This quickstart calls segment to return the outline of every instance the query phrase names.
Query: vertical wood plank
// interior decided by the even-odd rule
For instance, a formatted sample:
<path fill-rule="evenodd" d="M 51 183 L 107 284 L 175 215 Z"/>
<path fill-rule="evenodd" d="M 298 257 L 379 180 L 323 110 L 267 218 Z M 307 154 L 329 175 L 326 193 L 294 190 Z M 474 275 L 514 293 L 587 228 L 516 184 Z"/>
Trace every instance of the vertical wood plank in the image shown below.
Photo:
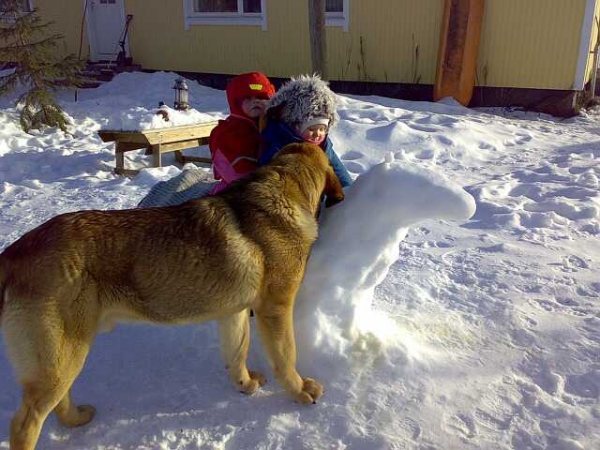
<path fill-rule="evenodd" d="M 311 52 L 312 72 L 320 74 L 323 79 L 327 79 L 327 62 L 326 60 L 327 48 L 325 32 L 325 0 L 308 0 L 310 44 Z"/>

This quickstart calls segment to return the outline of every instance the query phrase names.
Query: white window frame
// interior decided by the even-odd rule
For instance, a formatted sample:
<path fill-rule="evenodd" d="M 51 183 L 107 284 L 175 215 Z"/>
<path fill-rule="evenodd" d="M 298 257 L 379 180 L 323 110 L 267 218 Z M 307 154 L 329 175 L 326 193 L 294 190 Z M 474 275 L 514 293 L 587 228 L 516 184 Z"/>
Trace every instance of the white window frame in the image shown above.
<path fill-rule="evenodd" d="M 325 22 L 326 26 L 343 28 L 343 30 L 347 32 L 349 29 L 349 8 L 350 0 L 343 0 L 343 10 L 340 12 L 326 12 L 325 17 Z"/>
<path fill-rule="evenodd" d="M 201 13 L 194 11 L 194 0 L 183 0 L 184 20 L 186 31 L 193 25 L 232 25 L 255 26 L 260 26 L 264 32 L 267 28 L 267 18 L 266 14 L 267 8 L 266 4 L 268 0 L 261 0 L 261 13 L 242 13 L 243 9 L 243 0 L 237 0 L 238 4 L 238 12 L 226 13 Z"/>

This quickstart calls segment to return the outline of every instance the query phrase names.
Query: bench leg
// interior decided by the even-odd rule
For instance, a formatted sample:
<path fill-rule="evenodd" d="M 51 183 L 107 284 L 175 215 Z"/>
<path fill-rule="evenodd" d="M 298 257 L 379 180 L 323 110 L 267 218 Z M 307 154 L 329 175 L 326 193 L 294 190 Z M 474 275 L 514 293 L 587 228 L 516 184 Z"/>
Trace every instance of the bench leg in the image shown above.
<path fill-rule="evenodd" d="M 160 144 L 156 144 L 158 145 L 153 145 L 151 146 L 153 162 L 153 167 L 161 167 L 161 148 Z"/>
<path fill-rule="evenodd" d="M 123 171 L 124 169 L 124 152 L 119 147 L 119 143 L 116 143 L 115 154 L 116 159 L 115 166 L 116 172 Z"/>
<path fill-rule="evenodd" d="M 117 141 L 115 147 L 115 157 L 116 159 L 114 172 L 119 175 L 134 176 L 139 172 L 139 170 L 127 169 L 125 167 L 125 152 L 132 150 L 131 145 L 126 143 L 122 143 Z"/>

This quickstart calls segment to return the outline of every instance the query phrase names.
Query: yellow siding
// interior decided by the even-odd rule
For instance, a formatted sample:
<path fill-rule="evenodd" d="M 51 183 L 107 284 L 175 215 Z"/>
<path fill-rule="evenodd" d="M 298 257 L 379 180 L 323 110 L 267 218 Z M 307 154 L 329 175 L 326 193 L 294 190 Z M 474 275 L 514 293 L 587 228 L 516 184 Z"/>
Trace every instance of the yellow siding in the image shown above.
<path fill-rule="evenodd" d="M 339 28 L 329 28 L 328 34 L 329 75 L 331 79 L 389 82 L 395 82 L 432 84 L 434 81 L 443 7 L 441 0 L 362 0 L 350 0 L 350 20 L 349 31 L 345 32 Z"/>
<path fill-rule="evenodd" d="M 163 4 L 162 0 L 127 0 L 127 13 L 134 14 L 130 38 L 132 57 L 146 68 L 219 73 L 237 73 L 250 70 L 262 70 L 271 76 L 284 77 L 311 71 L 307 7 L 305 2 L 289 0 L 268 0 L 267 5 L 267 32 L 255 26 L 191 26 L 189 30 L 184 30 L 182 1 L 171 6 L 169 15 L 157 14 Z M 432 83 L 434 78 L 441 16 L 441 0 L 378 0 L 376 9 L 368 0 L 351 0 L 350 33 L 334 27 L 327 28 L 329 79 L 355 80 Z M 170 38 L 161 40 L 156 29 Z"/>
<path fill-rule="evenodd" d="M 308 20 L 306 2 L 273 0 L 267 1 L 267 31 L 263 31 L 260 26 L 206 26 L 192 25 L 188 31 L 184 29 L 183 1 L 170 1 L 169 12 L 165 13 L 164 0 L 126 0 L 127 13 L 134 14 L 131 31 L 131 53 L 135 61 L 142 64 L 146 69 L 161 69 L 215 73 L 237 73 L 253 70 L 261 70 L 271 76 L 284 77 L 309 70 L 310 64 L 310 53 L 308 45 Z"/>
<path fill-rule="evenodd" d="M 579 44 L 585 9 L 585 0 L 487 0 L 478 63 L 478 85 L 506 87 L 562 89 L 573 89 L 579 50 Z"/>
<path fill-rule="evenodd" d="M 307 3 L 299 0 L 267 0 L 267 31 L 258 26 L 193 26 L 184 30 L 183 0 L 125 0 L 126 13 L 135 15 L 130 30 L 130 50 L 135 62 L 148 69 L 232 74 L 252 70 L 260 70 L 274 77 L 286 77 L 311 71 Z M 487 0 L 478 63 L 478 84 L 487 86 L 531 88 L 572 89 L 575 76 L 586 0 Z M 433 84 L 435 76 L 444 0 L 350 0 L 349 32 L 333 26 L 327 29 L 329 78 L 335 80 L 391 82 Z M 67 38 L 69 51 L 77 53 L 83 1 L 78 0 L 35 0 L 45 16 L 55 21 L 57 27 Z M 88 48 L 86 39 L 84 55 Z"/>
<path fill-rule="evenodd" d="M 40 10 L 40 14 L 44 21 L 52 21 L 53 23 L 50 29 L 51 32 L 59 33 L 64 36 L 64 45 L 61 50 L 66 54 L 72 53 L 78 55 L 80 46 L 81 24 L 83 12 L 83 1 L 79 0 L 34 0 L 34 6 Z M 87 59 L 89 56 L 89 47 L 86 29 L 84 32 L 82 50 L 82 58 Z"/>

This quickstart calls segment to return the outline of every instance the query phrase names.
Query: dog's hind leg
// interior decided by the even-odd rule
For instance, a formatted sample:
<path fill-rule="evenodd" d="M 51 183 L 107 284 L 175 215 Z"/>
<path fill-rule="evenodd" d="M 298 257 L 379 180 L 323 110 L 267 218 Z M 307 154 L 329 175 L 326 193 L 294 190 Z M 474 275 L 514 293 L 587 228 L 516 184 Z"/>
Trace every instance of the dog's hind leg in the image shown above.
<path fill-rule="evenodd" d="M 70 427 L 75 427 L 84 425 L 90 422 L 93 418 L 96 411 L 94 407 L 90 405 L 78 405 L 73 404 L 69 390 L 66 395 L 65 394 L 54 410 L 58 418 L 63 425 Z"/>
<path fill-rule="evenodd" d="M 33 449 L 38 439 L 41 429 L 46 418 L 52 410 L 55 410 L 60 421 L 67 426 L 73 426 L 85 424 L 91 420 L 94 414 L 94 410 L 91 406 L 76 407 L 71 403 L 69 389 L 83 366 L 89 347 L 87 343 L 78 342 L 75 344 L 64 338 L 61 342 L 54 342 L 61 345 L 59 357 L 52 365 L 47 364 L 47 359 L 40 365 L 34 376 L 29 375 L 21 381 L 23 386 L 23 395 L 20 407 L 11 423 L 11 431 L 10 435 L 11 449 Z M 39 351 L 53 353 L 49 347 L 40 347 Z"/>
<path fill-rule="evenodd" d="M 13 364 L 20 383 L 23 387 L 22 402 L 10 424 L 10 449 L 29 450 L 34 449 L 45 420 L 55 408 L 61 422 L 71 425 L 83 424 L 91 419 L 92 411 L 88 408 L 77 409 L 70 404 L 69 390 L 84 364 L 93 336 L 93 331 L 80 323 L 71 327 L 51 304 L 40 308 L 23 309 L 17 310 L 9 307 L 4 322 L 4 334 L 9 356 Z"/>
<path fill-rule="evenodd" d="M 231 315 L 219 320 L 219 329 L 221 344 L 221 352 L 227 366 L 231 380 L 240 391 L 247 394 L 253 394 L 258 388 L 266 383 L 266 378 L 261 374 L 247 369 L 246 362 L 250 341 L 249 311 L 247 309 Z"/>

